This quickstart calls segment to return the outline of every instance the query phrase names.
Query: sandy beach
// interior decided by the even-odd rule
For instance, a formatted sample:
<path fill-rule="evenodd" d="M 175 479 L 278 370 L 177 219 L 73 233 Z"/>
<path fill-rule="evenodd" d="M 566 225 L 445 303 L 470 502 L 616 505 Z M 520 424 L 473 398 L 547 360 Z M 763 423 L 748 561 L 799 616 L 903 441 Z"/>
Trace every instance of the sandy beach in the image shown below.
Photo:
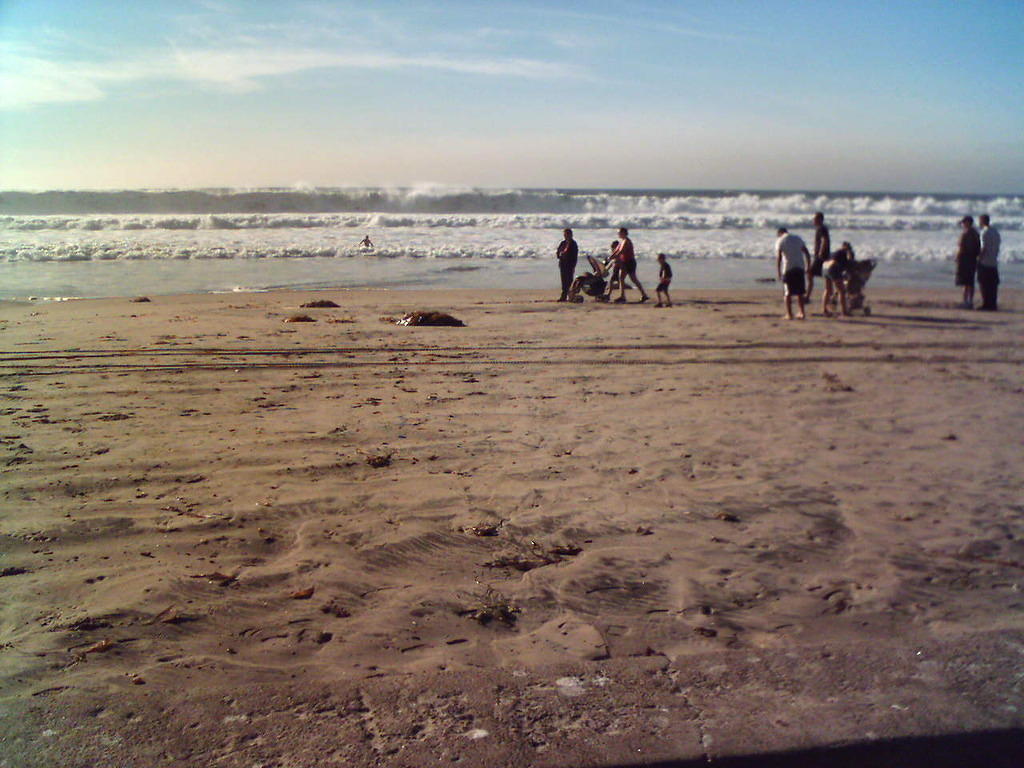
<path fill-rule="evenodd" d="M 0 734 L 6 747 L 0 765 L 407 765 L 623 765 L 627 759 L 701 759 L 952 731 L 1024 727 L 1019 655 L 1024 648 L 1024 369 L 1022 293 L 1005 286 L 997 314 L 953 309 L 954 291 L 874 290 L 871 317 L 785 322 L 777 288 L 740 292 L 675 292 L 676 307 L 554 304 L 551 293 L 316 291 L 0 304 L 0 588 Z M 821 666 L 844 658 L 873 667 L 958 648 L 963 678 L 933 670 L 943 692 L 985 676 L 988 696 L 924 714 L 899 700 L 910 677 L 821 689 L 817 710 L 793 705 L 800 664 L 785 672 L 778 660 L 810 648 Z M 788 713 L 732 710 L 740 732 L 769 728 L 776 741 L 711 738 L 712 721 L 698 714 L 715 700 L 714 672 L 743 672 Z M 420 309 L 450 311 L 464 327 L 399 327 L 387 320 Z M 851 703 L 877 700 L 882 720 L 843 717 L 844 694 Z M 556 705 L 572 708 L 606 691 L 612 698 L 586 716 L 558 718 Z M 978 672 L 998 654 L 1015 656 L 1018 666 Z M 287 724 L 258 723 L 255 712 L 290 713 Z M 334 300 L 338 308 L 299 308 L 310 300 Z M 380 710 L 412 724 L 384 727 Z"/>

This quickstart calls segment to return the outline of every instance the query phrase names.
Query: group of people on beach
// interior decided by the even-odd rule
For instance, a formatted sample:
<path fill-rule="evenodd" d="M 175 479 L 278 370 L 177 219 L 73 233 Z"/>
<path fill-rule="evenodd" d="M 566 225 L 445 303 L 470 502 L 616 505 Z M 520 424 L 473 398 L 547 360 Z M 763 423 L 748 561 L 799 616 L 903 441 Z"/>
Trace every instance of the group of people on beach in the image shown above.
<path fill-rule="evenodd" d="M 832 251 L 830 235 L 823 212 L 817 211 L 811 220 L 815 229 L 813 255 L 804 240 L 784 227 L 778 227 L 775 247 L 777 279 L 784 285 L 785 319 L 793 319 L 793 299 L 797 302 L 797 319 L 805 320 L 807 303 L 811 300 L 816 276 L 825 281 L 821 307 L 823 316 L 834 316 L 833 306 L 844 316 L 850 315 L 846 279 L 857 265 L 852 245 L 845 240 L 836 251 Z M 618 229 L 618 239 L 612 242 L 609 256 L 602 262 L 589 255 L 590 271 L 575 276 L 579 250 L 571 229 L 566 228 L 556 251 L 561 277 L 561 292 L 558 302 L 583 302 L 583 292 L 603 301 L 610 301 L 615 288 L 620 292 L 614 303 L 624 303 L 627 278 L 641 293 L 640 304 L 650 300 L 636 274 L 637 265 L 634 248 L 625 227 Z M 956 285 L 963 287 L 963 308 L 973 309 L 975 280 L 981 288 L 982 297 L 981 310 L 996 311 L 999 280 L 998 261 L 1000 234 L 991 224 L 989 214 L 979 216 L 980 234 L 974 227 L 974 219 L 969 215 L 960 220 L 962 230 L 956 256 Z M 673 275 L 664 253 L 658 255 L 659 273 L 656 307 L 672 306 L 668 290 Z M 870 269 L 873 263 L 859 263 Z"/>
<path fill-rule="evenodd" d="M 974 227 L 973 216 L 967 215 L 961 219 L 961 234 L 956 255 L 956 285 L 963 288 L 963 301 L 961 305 L 963 309 L 974 309 L 975 280 L 981 289 L 982 303 L 979 309 L 987 311 L 995 311 L 998 307 L 998 287 L 999 283 L 998 260 L 1001 239 L 998 230 L 991 226 L 989 214 L 983 214 L 979 217 L 980 233 Z"/>
<path fill-rule="evenodd" d="M 583 302 L 582 292 L 604 301 L 611 301 L 611 295 L 617 286 L 620 294 L 613 303 L 625 303 L 626 279 L 630 281 L 641 293 L 640 303 L 646 303 L 650 298 L 636 275 L 637 264 L 633 244 L 626 227 L 618 229 L 618 238 L 611 243 L 609 256 L 602 261 L 587 256 L 591 269 L 580 276 L 575 276 L 579 250 L 571 228 L 563 229 L 563 239 L 556 251 L 561 277 L 561 294 L 557 301 Z M 654 307 L 672 306 L 668 290 L 672 277 L 672 271 L 665 254 L 659 254 L 657 258 L 659 266 L 659 282 L 656 288 L 657 302 Z"/>
<path fill-rule="evenodd" d="M 805 302 L 810 300 L 815 277 L 825 277 L 825 292 L 822 302 L 823 314 L 831 315 L 830 307 L 837 293 L 843 316 L 849 314 L 843 278 L 850 262 L 855 258 L 851 244 L 845 241 L 837 252 L 831 252 L 830 234 L 824 223 L 824 214 L 819 212 L 814 215 L 815 235 L 815 250 L 812 258 L 802 238 L 779 227 L 776 248 L 778 277 L 784 285 L 787 317 L 792 319 L 792 299 L 798 299 L 800 320 L 805 317 Z M 557 301 L 581 302 L 583 292 L 608 302 L 616 286 L 620 292 L 614 303 L 624 303 L 627 279 L 641 292 L 639 303 L 646 303 L 650 298 L 637 277 L 635 250 L 625 227 L 618 229 L 618 239 L 612 242 L 610 255 L 602 262 L 588 256 L 591 270 L 578 276 L 574 275 L 580 251 L 570 228 L 563 230 L 563 239 L 556 251 L 561 277 L 561 294 Z M 657 256 L 659 267 L 659 281 L 656 291 L 658 299 L 656 307 L 672 307 L 668 290 L 672 279 L 672 272 L 665 253 Z"/>
<path fill-rule="evenodd" d="M 805 297 L 809 302 L 815 276 L 825 276 L 825 291 L 822 301 L 822 313 L 827 315 L 831 314 L 829 309 L 837 291 L 843 315 L 849 315 L 844 278 L 855 259 L 853 250 L 848 242 L 844 242 L 838 251 L 830 252 L 830 233 L 824 223 L 824 213 L 816 212 L 813 219 L 815 230 L 814 256 L 809 253 L 802 239 L 790 233 L 783 227 L 779 227 L 776 247 L 778 278 L 785 283 L 786 318 L 792 319 L 792 297 L 797 296 L 799 307 L 799 319 L 805 318 Z M 975 280 L 981 289 L 982 299 L 981 310 L 994 311 L 998 309 L 998 257 L 1000 246 L 1000 234 L 991 224 L 990 215 L 984 214 L 979 217 L 980 233 L 974 228 L 973 216 L 967 215 L 960 220 L 961 234 L 956 255 L 956 285 L 963 288 L 962 308 L 973 309 Z"/>
<path fill-rule="evenodd" d="M 831 307 L 837 297 L 842 316 L 850 315 L 846 290 L 845 277 L 855 256 L 851 243 L 844 241 L 837 251 L 831 251 L 830 231 L 824 222 L 824 214 L 820 211 L 815 213 L 812 220 L 815 228 L 814 252 L 812 256 L 802 238 L 789 232 L 785 227 L 778 227 L 776 246 L 776 267 L 779 281 L 783 282 L 786 318 L 793 319 L 792 303 L 795 296 L 798 304 L 798 319 L 806 319 L 805 304 L 811 300 L 815 277 L 824 277 L 825 289 L 822 298 L 822 314 L 829 317 L 833 314 Z"/>

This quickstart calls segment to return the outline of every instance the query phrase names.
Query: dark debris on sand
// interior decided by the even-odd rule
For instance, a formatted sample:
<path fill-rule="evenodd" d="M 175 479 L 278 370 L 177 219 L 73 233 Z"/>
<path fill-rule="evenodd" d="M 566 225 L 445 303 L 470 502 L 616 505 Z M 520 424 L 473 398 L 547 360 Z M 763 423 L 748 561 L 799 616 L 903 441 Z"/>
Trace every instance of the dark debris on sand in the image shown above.
<path fill-rule="evenodd" d="M 366 463 L 373 468 L 383 468 L 391 465 L 393 454 L 389 453 L 385 454 L 370 455 L 366 457 Z"/>
<path fill-rule="evenodd" d="M 414 311 L 407 314 L 395 323 L 398 325 L 405 326 L 435 326 L 464 327 L 465 323 L 449 314 L 441 312 L 431 311 Z"/>
<path fill-rule="evenodd" d="M 488 586 L 484 592 L 467 595 L 472 599 L 473 605 L 463 610 L 458 611 L 458 615 L 472 618 L 484 626 L 496 621 L 511 627 L 517 619 L 520 609 L 513 604 L 510 599 L 493 588 Z"/>

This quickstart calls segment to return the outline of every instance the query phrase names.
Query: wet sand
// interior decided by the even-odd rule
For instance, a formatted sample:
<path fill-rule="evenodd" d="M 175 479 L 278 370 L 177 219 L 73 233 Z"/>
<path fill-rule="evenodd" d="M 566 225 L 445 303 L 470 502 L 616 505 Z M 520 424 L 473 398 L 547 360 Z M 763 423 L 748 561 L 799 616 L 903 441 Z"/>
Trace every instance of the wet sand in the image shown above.
<path fill-rule="evenodd" d="M 456 741 L 467 764 L 485 764 L 496 737 L 455 707 L 432 706 L 434 724 L 411 734 L 377 732 L 366 724 L 366 690 L 460 690 L 459 680 L 514 686 L 516 679 L 640 680 L 619 693 L 623 723 L 640 710 L 628 699 L 661 690 L 653 676 L 709 657 L 727 669 L 754 655 L 841 646 L 848 652 L 973 646 L 975 637 L 1018 636 L 1024 629 L 1024 387 L 1021 294 L 1005 290 L 1000 313 L 963 312 L 949 296 L 902 290 L 873 291 L 871 317 L 785 322 L 777 290 L 677 295 L 675 308 L 557 304 L 538 292 L 309 292 L 0 304 L 0 574 L 0 702 L 9 713 L 0 730 L 19 756 L 11 765 L 53 764 L 53 748 L 66 760 L 107 732 L 106 755 L 136 755 L 141 743 L 186 744 L 191 721 L 231 735 L 229 699 L 243 707 L 250 691 L 346 691 L 359 702 L 329 709 L 338 716 L 339 764 L 427 764 Z M 612 739 L 616 728 L 595 720 L 535 733 L 522 723 L 505 737 L 505 765 L 550 764 L 553 738 Z M 131 719 L 98 721 L 87 730 L 40 736 L 58 716 L 66 724 L 115 702 L 128 713 L 189 704 L 195 717 L 140 738 Z M 287 753 L 256 737 L 208 752 L 220 765 L 287 764 Z M 467 323 L 465 328 L 406 328 L 383 321 L 417 309 L 447 310 Z M 990 726 L 1021 726 L 1020 688 L 996 692 L 1017 703 Z M 665 747 L 671 717 L 638 743 Z M 299 309 L 311 299 L 333 299 L 339 308 Z M 295 750 L 309 733 L 292 723 Z M 710 694 L 694 682 L 688 702 Z M 576 700 L 552 682 L 553 696 Z M 821 735 L 789 746 L 826 743 Z M 302 313 L 316 322 L 284 322 Z"/>

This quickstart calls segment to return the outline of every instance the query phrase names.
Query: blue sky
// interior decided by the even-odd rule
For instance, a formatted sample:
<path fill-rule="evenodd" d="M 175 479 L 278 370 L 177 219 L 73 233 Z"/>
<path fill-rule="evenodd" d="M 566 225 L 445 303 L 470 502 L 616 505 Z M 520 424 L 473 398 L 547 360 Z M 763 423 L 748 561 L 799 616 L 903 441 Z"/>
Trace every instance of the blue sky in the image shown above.
<path fill-rule="evenodd" d="M 1024 167 L 1024 2 L 875 2 L 668 2 L 385 2 L 172 0 L 0 0 L 0 188 L 27 188 L 451 184 L 475 186 L 641 187 L 1023 192 Z"/>

